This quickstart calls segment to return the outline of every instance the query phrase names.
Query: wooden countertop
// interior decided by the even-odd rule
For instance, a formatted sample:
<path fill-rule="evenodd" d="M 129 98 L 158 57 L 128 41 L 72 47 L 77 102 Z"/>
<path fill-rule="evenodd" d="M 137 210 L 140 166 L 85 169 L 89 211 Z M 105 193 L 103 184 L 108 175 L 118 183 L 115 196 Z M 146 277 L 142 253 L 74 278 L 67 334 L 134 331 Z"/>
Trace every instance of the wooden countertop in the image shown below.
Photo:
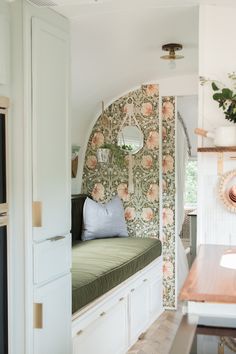
<path fill-rule="evenodd" d="M 222 267 L 220 265 L 221 256 L 229 249 L 230 249 L 236 252 L 236 246 L 208 245 L 202 245 L 197 257 L 192 266 L 189 274 L 184 284 L 179 297 L 182 301 L 210 302 L 225 303 L 236 303 L 236 270 Z"/>

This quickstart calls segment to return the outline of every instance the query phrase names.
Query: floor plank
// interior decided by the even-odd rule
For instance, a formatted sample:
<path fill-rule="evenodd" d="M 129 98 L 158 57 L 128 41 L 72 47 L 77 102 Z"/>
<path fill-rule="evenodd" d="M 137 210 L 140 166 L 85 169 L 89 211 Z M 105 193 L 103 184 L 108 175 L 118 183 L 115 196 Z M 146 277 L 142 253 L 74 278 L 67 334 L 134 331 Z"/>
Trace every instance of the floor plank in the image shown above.
<path fill-rule="evenodd" d="M 182 312 L 180 308 L 176 311 L 166 311 L 156 320 L 142 337 L 142 338 L 138 340 L 135 344 L 126 354 L 168 354 L 170 350 L 172 343 L 182 318 Z"/>

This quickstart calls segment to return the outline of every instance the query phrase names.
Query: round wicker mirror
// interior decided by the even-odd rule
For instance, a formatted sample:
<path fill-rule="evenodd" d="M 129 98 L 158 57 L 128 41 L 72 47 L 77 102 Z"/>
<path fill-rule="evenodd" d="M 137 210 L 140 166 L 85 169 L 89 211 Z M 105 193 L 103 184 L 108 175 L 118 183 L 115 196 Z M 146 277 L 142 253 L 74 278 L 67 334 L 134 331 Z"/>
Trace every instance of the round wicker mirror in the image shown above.
<path fill-rule="evenodd" d="M 236 213 L 236 170 L 232 170 L 222 175 L 219 182 L 219 196 L 222 202 L 227 209 L 232 212 Z"/>

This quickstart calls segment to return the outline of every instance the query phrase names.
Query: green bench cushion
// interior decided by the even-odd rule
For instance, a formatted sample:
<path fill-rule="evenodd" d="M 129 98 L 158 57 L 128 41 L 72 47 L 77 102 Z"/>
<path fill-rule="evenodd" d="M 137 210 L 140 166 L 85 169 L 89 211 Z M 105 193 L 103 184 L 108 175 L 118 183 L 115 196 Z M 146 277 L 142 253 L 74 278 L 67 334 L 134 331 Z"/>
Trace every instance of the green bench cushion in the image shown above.
<path fill-rule="evenodd" d="M 89 241 L 81 242 L 73 246 L 72 253 L 72 312 L 74 313 L 89 303 L 110 290 L 146 266 L 161 255 L 162 249 L 161 243 L 158 239 L 142 238 L 111 238 L 107 239 L 98 239 Z"/>

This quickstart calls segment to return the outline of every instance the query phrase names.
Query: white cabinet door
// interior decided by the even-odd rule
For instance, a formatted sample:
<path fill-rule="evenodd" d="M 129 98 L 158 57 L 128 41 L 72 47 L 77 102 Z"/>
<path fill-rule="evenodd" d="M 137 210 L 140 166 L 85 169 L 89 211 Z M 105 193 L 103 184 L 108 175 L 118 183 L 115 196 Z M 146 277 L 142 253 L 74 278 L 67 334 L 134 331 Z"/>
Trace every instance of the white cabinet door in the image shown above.
<path fill-rule="evenodd" d="M 34 228 L 34 241 L 40 241 L 52 237 L 63 235 L 67 235 L 70 231 L 70 157 L 68 113 L 68 101 L 69 89 L 68 84 L 69 72 L 69 42 L 67 33 L 37 18 L 32 18 L 32 115 L 33 119 L 32 124 L 33 135 L 32 139 L 33 149 L 33 200 L 41 202 L 42 208 L 42 226 Z"/>
<path fill-rule="evenodd" d="M 51 237 L 50 240 L 38 243 L 34 243 L 33 248 L 34 272 L 34 284 L 37 285 L 51 281 L 70 272 L 71 264 L 71 235 L 67 235 L 66 237 L 63 236 L 55 240 Z"/>
<path fill-rule="evenodd" d="M 70 354 L 71 352 L 71 311 L 71 276 L 69 274 L 35 290 L 35 303 L 42 304 L 42 328 L 34 328 L 34 354 Z"/>
<path fill-rule="evenodd" d="M 150 304 L 149 303 L 149 280 L 145 279 L 130 291 L 130 327 L 131 343 L 134 343 L 137 339 L 139 335 L 143 332 L 144 328 L 148 325 L 149 319 Z"/>
<path fill-rule="evenodd" d="M 128 330 L 127 307 L 127 302 L 125 297 L 122 301 L 118 301 L 115 305 L 106 312 L 101 313 L 100 317 L 92 322 L 87 328 L 81 328 L 78 332 L 77 336 L 73 340 L 73 354 L 125 354 L 128 346 Z"/>
<path fill-rule="evenodd" d="M 1 45 L 0 66 L 0 84 L 7 84 L 9 81 L 9 72 L 10 52 L 9 44 L 10 42 L 10 28 L 9 19 L 6 14 L 0 14 L 0 41 Z"/>
<path fill-rule="evenodd" d="M 157 277 L 150 285 L 150 315 L 151 321 L 154 321 L 160 314 L 163 310 L 163 292 L 162 277 Z"/>

